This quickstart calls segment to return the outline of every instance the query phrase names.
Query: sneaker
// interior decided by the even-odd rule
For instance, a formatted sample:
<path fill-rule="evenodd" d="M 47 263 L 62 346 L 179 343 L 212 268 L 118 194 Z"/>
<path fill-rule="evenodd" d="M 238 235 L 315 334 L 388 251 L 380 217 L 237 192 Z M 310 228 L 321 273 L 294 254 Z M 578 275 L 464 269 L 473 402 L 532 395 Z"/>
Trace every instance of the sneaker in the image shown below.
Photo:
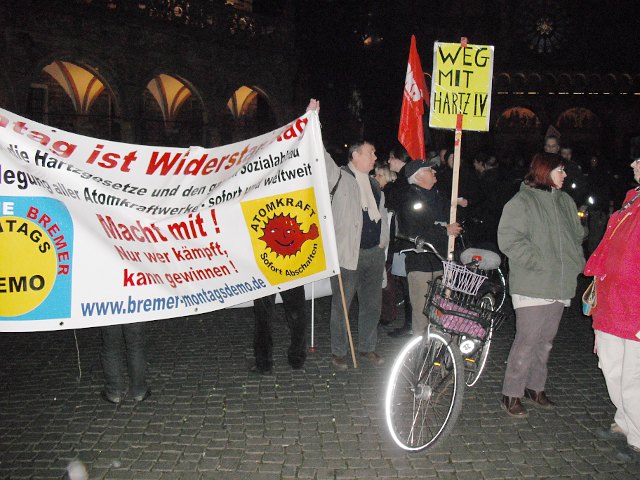
<path fill-rule="evenodd" d="M 360 356 L 365 358 L 374 365 L 379 366 L 384 364 L 384 358 L 379 355 L 376 352 L 372 351 L 370 352 L 360 352 L 359 354 Z"/>
<path fill-rule="evenodd" d="M 103 400 L 110 403 L 115 404 L 119 404 L 121 403 L 123 398 L 120 396 L 109 395 L 106 391 L 102 391 L 100 395 Z"/>
<path fill-rule="evenodd" d="M 347 370 L 348 366 L 347 363 L 346 356 L 341 356 L 333 355 L 332 353 L 332 357 L 331 362 L 336 369 L 342 371 Z"/>
<path fill-rule="evenodd" d="M 131 397 L 137 402 L 142 402 L 149 398 L 151 396 L 151 392 L 148 388 L 144 393 Z"/>

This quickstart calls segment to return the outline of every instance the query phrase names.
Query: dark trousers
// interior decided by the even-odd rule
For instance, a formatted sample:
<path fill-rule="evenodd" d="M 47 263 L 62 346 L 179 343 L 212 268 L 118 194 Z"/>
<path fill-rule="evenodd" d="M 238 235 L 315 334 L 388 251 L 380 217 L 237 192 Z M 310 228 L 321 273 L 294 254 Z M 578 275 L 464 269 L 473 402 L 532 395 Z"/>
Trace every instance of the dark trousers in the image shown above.
<path fill-rule="evenodd" d="M 385 267 L 386 271 L 385 273 L 387 282 L 386 286 L 382 290 L 381 316 L 380 321 L 384 324 L 388 324 L 394 322 L 397 316 L 396 301 L 396 287 L 394 277 L 391 273 L 391 264 L 387 263 Z"/>
<path fill-rule="evenodd" d="M 101 327 L 102 341 L 101 354 L 104 376 L 106 393 L 110 396 L 117 397 L 126 391 L 123 367 L 123 350 L 126 350 L 127 368 L 131 385 L 130 392 L 132 396 L 142 395 L 147 391 L 146 376 L 146 362 L 144 348 L 144 323 L 129 324 L 108 326 Z"/>
<path fill-rule="evenodd" d="M 307 318 L 305 308 L 305 298 L 304 287 L 300 286 L 280 293 L 285 311 L 285 316 L 290 332 L 290 343 L 287 356 L 289 364 L 295 368 L 300 368 L 304 364 L 307 349 L 306 338 Z M 270 295 L 255 300 L 253 309 L 255 322 L 254 337 L 254 353 L 257 368 L 261 370 L 270 370 L 273 364 L 273 348 L 272 327 L 275 311 L 275 303 L 276 295 Z"/>
<path fill-rule="evenodd" d="M 398 276 L 392 275 L 392 281 L 396 282 L 397 287 L 401 291 L 404 302 L 404 326 L 410 328 L 412 325 L 412 306 L 410 297 L 408 280 L 407 276 Z"/>

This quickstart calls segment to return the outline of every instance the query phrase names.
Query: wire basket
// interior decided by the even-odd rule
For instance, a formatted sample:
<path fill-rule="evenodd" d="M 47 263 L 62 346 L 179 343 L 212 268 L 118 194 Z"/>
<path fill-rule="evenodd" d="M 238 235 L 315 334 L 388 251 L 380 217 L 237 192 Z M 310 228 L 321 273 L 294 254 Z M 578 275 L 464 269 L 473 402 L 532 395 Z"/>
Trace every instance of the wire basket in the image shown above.
<path fill-rule="evenodd" d="M 444 284 L 444 276 L 434 279 L 431 283 L 424 309 L 424 313 L 430 322 L 437 325 L 446 331 L 456 334 L 461 334 L 482 340 L 486 338 L 492 326 L 504 321 L 505 314 L 501 312 L 495 312 L 483 304 L 482 299 L 476 296 L 452 289 L 449 285 Z"/>
<path fill-rule="evenodd" d="M 473 272 L 464 266 L 452 261 L 443 261 L 444 272 L 443 277 L 443 282 L 445 286 L 455 291 L 465 293 L 469 295 L 476 295 L 481 285 L 489 277 Z"/>

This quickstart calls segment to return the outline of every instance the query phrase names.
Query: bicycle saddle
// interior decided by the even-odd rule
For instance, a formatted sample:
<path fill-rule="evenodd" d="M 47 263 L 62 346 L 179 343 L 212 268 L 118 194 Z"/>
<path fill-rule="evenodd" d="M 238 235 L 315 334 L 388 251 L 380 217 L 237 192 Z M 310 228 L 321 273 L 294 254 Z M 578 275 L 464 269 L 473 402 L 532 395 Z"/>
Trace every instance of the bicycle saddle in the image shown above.
<path fill-rule="evenodd" d="M 491 250 L 475 248 L 468 248 L 461 253 L 460 256 L 461 263 L 466 264 L 472 263 L 473 257 L 477 256 L 481 257 L 478 267 L 483 270 L 493 270 L 498 268 L 501 264 L 501 259 L 499 255 Z"/>

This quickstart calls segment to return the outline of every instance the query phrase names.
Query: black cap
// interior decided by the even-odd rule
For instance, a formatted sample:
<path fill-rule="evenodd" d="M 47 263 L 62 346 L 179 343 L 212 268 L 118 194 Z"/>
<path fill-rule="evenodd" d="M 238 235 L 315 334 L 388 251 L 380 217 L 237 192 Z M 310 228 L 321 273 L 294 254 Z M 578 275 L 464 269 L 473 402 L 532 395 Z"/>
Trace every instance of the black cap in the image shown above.
<path fill-rule="evenodd" d="M 405 175 L 408 179 L 415 174 L 419 169 L 433 166 L 428 162 L 424 160 L 413 160 L 405 164 L 404 169 Z"/>

